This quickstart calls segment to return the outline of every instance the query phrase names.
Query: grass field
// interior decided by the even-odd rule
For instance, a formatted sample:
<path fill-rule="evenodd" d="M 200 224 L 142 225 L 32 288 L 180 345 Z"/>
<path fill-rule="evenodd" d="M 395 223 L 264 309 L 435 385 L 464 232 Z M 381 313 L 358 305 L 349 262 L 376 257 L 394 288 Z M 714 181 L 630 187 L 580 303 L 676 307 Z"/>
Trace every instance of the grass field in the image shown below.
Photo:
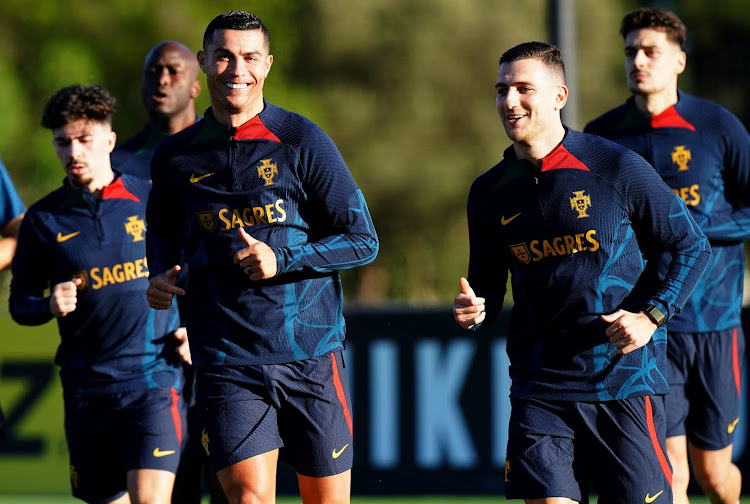
<path fill-rule="evenodd" d="M 453 496 L 449 497 L 441 496 L 422 496 L 416 497 L 381 496 L 377 497 L 352 497 L 352 504 L 495 504 L 506 501 L 503 496 L 467 497 Z M 0 504 L 72 504 L 76 502 L 83 502 L 68 496 L 34 496 L 18 495 L 6 496 L 0 495 Z M 300 498 L 279 497 L 276 504 L 301 504 Z M 702 497 L 690 497 L 691 504 L 709 504 L 708 500 Z M 750 496 L 741 499 L 741 504 L 750 504 Z M 208 504 L 207 497 L 202 504 Z M 592 498 L 591 503 L 597 502 Z"/>

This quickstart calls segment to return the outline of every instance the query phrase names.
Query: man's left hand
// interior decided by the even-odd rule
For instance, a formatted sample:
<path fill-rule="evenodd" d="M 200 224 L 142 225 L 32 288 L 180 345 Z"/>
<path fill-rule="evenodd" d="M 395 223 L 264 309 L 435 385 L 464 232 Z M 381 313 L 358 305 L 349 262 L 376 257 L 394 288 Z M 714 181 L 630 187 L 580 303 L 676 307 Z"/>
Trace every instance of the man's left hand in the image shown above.
<path fill-rule="evenodd" d="M 613 313 L 605 315 L 601 315 L 601 319 L 611 324 L 606 330 L 606 335 L 616 348 L 618 354 L 626 354 L 644 346 L 649 342 L 653 334 L 657 328 L 653 321 L 645 314 L 641 312 L 635 313 L 623 310 L 619 310 Z"/>

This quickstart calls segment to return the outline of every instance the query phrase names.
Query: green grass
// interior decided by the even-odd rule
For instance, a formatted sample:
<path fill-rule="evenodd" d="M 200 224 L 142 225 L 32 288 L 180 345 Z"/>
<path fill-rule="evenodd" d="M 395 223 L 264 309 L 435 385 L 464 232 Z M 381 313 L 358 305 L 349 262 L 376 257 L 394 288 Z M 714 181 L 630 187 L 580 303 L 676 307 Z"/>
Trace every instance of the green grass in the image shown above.
<path fill-rule="evenodd" d="M 352 504 L 495 504 L 505 501 L 504 497 L 500 496 L 466 497 L 425 496 L 413 497 L 391 497 L 387 496 L 369 497 L 355 497 L 352 498 Z M 83 502 L 68 496 L 53 495 L 43 496 L 20 495 L 0 495 L 0 504 L 72 504 L 76 502 Z M 301 504 L 300 498 L 284 497 L 279 497 L 276 504 Z M 690 500 L 691 504 L 710 504 L 706 498 L 694 496 Z M 750 504 L 750 496 L 741 499 L 741 504 Z M 207 497 L 202 504 L 208 504 Z M 596 501 L 592 499 L 592 503 Z"/>

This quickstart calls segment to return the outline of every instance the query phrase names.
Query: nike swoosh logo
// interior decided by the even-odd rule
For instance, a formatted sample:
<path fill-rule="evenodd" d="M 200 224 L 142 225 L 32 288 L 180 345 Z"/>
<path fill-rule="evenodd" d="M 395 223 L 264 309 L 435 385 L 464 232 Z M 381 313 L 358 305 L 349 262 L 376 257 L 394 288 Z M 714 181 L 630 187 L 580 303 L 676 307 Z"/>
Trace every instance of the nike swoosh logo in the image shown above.
<path fill-rule="evenodd" d="M 155 448 L 153 452 L 153 456 L 159 458 L 166 456 L 171 455 L 175 453 L 175 450 L 169 450 L 161 451 L 158 447 L 156 448 Z"/>
<path fill-rule="evenodd" d="M 516 218 L 521 215 L 521 212 L 518 213 L 506 219 L 503 215 L 501 218 L 501 225 L 505 226 L 506 225 Z"/>
<path fill-rule="evenodd" d="M 739 421 L 739 418 L 736 418 L 730 425 L 729 423 L 727 431 L 730 435 L 734 431 L 736 426 Z"/>
<path fill-rule="evenodd" d="M 645 502 L 648 504 L 652 503 L 655 499 L 656 499 L 662 494 L 664 490 L 663 490 L 659 492 L 652 497 L 651 497 L 649 493 L 645 496 Z"/>
<path fill-rule="evenodd" d="M 212 176 L 215 173 L 209 173 L 196 177 L 194 173 L 192 173 L 190 179 L 189 179 L 191 183 L 195 183 L 208 177 Z"/>
<path fill-rule="evenodd" d="M 59 232 L 57 236 L 57 242 L 61 243 L 66 241 L 76 236 L 82 232 L 78 231 L 77 231 L 66 235 L 61 235 L 63 234 Z"/>
<path fill-rule="evenodd" d="M 338 451 L 335 449 L 333 449 L 332 456 L 333 459 L 337 459 L 346 449 L 349 445 L 348 443 Z"/>

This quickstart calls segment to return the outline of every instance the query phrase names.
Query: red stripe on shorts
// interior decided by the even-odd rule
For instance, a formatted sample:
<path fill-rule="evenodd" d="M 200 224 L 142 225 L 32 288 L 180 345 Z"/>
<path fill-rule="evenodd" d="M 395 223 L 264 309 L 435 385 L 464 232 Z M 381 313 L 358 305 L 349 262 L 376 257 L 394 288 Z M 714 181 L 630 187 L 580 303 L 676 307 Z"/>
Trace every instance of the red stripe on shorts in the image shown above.
<path fill-rule="evenodd" d="M 171 389 L 172 404 L 171 407 L 171 411 L 179 445 L 182 446 L 182 430 L 180 413 L 178 404 L 180 397 L 179 392 L 173 386 Z"/>
<path fill-rule="evenodd" d="M 736 388 L 737 396 L 740 397 L 741 381 L 741 374 L 740 369 L 738 352 L 737 333 L 737 328 L 735 328 L 733 332 L 732 357 L 733 355 L 733 367 L 734 377 Z"/>
<path fill-rule="evenodd" d="M 654 450 L 665 476 L 671 488 L 672 486 L 672 472 L 666 457 L 662 449 L 657 436 L 653 416 L 653 411 L 651 401 L 649 396 L 645 396 L 646 421 L 649 433 Z"/>
<path fill-rule="evenodd" d="M 334 353 L 331 352 L 334 387 L 335 386 L 337 397 L 342 406 L 343 412 L 347 422 L 351 434 L 353 437 L 353 429 L 352 420 L 346 400 L 346 398 L 340 377 L 337 365 L 336 357 Z"/>

